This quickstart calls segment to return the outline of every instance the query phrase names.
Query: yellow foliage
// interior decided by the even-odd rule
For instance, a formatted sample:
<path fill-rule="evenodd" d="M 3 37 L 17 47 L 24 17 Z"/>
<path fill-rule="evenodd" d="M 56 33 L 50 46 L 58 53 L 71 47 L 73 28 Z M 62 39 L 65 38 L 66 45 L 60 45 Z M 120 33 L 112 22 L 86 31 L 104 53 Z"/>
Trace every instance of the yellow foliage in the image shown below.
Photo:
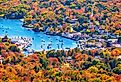
<path fill-rule="evenodd" d="M 121 30 L 116 30 L 114 33 L 114 34 L 121 35 Z"/>
<path fill-rule="evenodd" d="M 97 73 L 98 72 L 98 68 L 94 66 L 92 66 L 88 68 L 88 72 L 89 71 L 93 73 Z"/>
<path fill-rule="evenodd" d="M 101 80 L 106 80 L 111 76 L 105 75 L 107 74 L 102 74 L 101 76 Z"/>

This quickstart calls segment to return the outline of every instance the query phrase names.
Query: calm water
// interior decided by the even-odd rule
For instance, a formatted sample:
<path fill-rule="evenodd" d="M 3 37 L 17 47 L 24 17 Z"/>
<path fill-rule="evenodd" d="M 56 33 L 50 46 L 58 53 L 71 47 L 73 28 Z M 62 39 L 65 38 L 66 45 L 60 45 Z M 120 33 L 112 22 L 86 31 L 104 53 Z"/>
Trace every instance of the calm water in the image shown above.
<path fill-rule="evenodd" d="M 63 48 L 63 49 L 70 48 L 75 48 L 76 46 L 76 42 L 72 40 L 68 39 L 58 36 L 53 36 L 47 35 L 41 32 L 37 33 L 34 32 L 30 30 L 26 29 L 23 27 L 22 26 L 22 22 L 19 20 L 2 19 L 0 19 L 0 36 L 2 36 L 2 37 L 6 34 L 8 34 L 8 37 L 12 38 L 13 37 L 19 37 L 17 36 L 23 37 L 34 38 L 33 42 L 32 40 L 32 45 L 28 48 L 35 50 L 43 50 L 41 47 L 42 44 L 44 46 L 42 47 L 46 50 L 48 50 L 47 47 L 48 43 L 49 45 L 51 41 L 52 43 L 52 47 L 51 49 L 61 49 L 60 45 L 61 47 L 62 42 L 59 42 L 59 41 L 60 40 L 63 40 L 63 45 L 64 43 Z M 43 39 L 45 42 L 42 42 Z M 59 39 L 58 41 L 57 39 Z M 58 47 L 59 44 L 59 48 Z"/>

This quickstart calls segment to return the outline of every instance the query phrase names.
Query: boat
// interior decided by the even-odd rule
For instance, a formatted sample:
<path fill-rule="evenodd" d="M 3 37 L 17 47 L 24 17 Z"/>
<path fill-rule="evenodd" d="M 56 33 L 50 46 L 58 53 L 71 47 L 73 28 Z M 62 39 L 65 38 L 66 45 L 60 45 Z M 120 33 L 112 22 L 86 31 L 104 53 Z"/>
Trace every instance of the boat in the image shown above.
<path fill-rule="evenodd" d="M 24 22 L 24 19 L 20 19 L 21 22 Z"/>

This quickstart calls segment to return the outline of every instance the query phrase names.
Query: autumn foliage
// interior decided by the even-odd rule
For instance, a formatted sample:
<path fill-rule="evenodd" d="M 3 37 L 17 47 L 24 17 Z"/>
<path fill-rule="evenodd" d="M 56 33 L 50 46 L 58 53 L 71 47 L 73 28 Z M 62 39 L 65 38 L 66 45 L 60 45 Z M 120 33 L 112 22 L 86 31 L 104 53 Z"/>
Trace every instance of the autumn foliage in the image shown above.
<path fill-rule="evenodd" d="M 68 50 L 69 51 L 60 50 L 56 51 L 46 51 L 36 52 L 27 56 L 26 56 L 16 49 L 15 50 L 11 50 L 10 47 L 12 46 L 16 46 L 16 48 L 18 47 L 14 44 L 11 44 L 10 40 L 9 42 L 1 42 L 0 45 L 0 52 L 2 63 L 0 63 L 0 81 L 3 82 L 50 82 L 55 81 L 53 82 L 68 81 L 75 81 L 84 82 L 82 81 L 91 82 L 106 82 L 108 81 L 113 82 L 117 82 L 121 81 L 121 60 L 119 56 L 121 55 L 121 50 L 120 48 L 101 50 L 96 50 L 86 51 L 82 51 L 77 48 Z M 99 58 L 94 58 L 97 56 L 99 56 Z M 48 55 L 51 53 L 50 52 L 54 54 Z M 99 54 L 95 56 L 94 54 Z"/>

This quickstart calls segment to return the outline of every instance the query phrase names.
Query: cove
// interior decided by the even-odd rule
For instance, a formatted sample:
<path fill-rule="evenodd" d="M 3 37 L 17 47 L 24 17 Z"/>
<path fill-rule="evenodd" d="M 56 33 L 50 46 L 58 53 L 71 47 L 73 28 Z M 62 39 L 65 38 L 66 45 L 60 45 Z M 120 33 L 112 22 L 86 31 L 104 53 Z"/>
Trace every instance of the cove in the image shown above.
<path fill-rule="evenodd" d="M 22 26 L 23 23 L 19 20 L 13 19 L 0 19 L 0 36 L 2 37 L 6 35 L 7 34 L 9 38 L 16 37 L 23 37 L 32 38 L 32 45 L 29 47 L 27 48 L 30 49 L 37 51 L 40 51 L 44 49 L 45 50 L 50 50 L 47 48 L 48 44 L 52 43 L 50 44 L 52 44 L 50 49 L 53 49 L 58 50 L 63 49 L 65 50 L 69 48 L 73 48 L 77 47 L 76 43 L 77 42 L 70 39 L 65 38 L 60 36 L 55 36 L 47 35 L 42 32 L 35 32 L 31 30 L 27 29 L 23 27 Z M 63 47 L 61 46 L 63 43 Z M 42 46 L 43 48 L 40 47 Z"/>

